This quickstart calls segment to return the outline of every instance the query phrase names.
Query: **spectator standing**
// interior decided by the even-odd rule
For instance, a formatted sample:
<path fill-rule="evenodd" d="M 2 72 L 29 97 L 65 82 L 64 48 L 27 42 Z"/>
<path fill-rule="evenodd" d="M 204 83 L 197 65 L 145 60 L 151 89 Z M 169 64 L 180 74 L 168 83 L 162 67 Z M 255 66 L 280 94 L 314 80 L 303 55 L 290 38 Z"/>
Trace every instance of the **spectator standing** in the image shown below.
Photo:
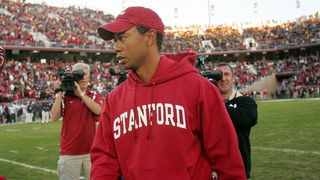
<path fill-rule="evenodd" d="M 4 114 L 4 108 L 2 102 L 0 105 L 0 124 L 3 124 L 4 122 L 4 116 L 3 118 Z"/>
<path fill-rule="evenodd" d="M 42 105 L 42 110 L 41 114 L 42 112 L 41 116 L 42 120 L 40 121 L 43 123 L 48 123 L 50 118 L 50 112 L 51 108 L 49 103 L 47 100 L 43 102 Z"/>
<path fill-rule="evenodd" d="M 16 121 L 16 108 L 14 103 L 10 103 L 9 106 L 10 121 L 10 123 L 15 123 Z"/>
<path fill-rule="evenodd" d="M 33 101 L 29 101 L 28 105 L 27 106 L 27 112 L 26 119 L 26 123 L 31 123 L 33 120 L 34 112 L 35 108 L 34 110 L 34 106 L 32 102 Z"/>
<path fill-rule="evenodd" d="M 5 104 L 4 109 L 4 114 L 3 115 L 6 121 L 4 122 L 9 123 L 10 123 L 10 114 L 8 104 Z"/>

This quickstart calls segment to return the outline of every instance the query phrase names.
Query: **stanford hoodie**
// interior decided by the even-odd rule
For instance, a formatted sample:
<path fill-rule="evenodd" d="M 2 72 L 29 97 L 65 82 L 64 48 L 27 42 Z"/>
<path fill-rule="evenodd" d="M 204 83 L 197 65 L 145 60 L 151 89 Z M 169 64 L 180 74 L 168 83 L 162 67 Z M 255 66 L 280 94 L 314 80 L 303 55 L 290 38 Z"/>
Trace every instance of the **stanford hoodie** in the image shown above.
<path fill-rule="evenodd" d="M 218 180 L 234 180 L 245 179 L 245 173 L 239 150 L 235 131 L 222 99 L 217 89 L 206 79 L 201 76 L 193 66 L 196 54 L 188 53 L 173 55 L 162 55 L 157 69 L 149 83 L 143 83 L 133 71 L 129 72 L 127 80 L 107 95 L 102 116 L 91 150 L 92 167 L 91 172 L 91 180 L 118 180 L 122 176 L 126 180 L 206 180 L 212 179 L 212 171 L 217 172 Z"/>

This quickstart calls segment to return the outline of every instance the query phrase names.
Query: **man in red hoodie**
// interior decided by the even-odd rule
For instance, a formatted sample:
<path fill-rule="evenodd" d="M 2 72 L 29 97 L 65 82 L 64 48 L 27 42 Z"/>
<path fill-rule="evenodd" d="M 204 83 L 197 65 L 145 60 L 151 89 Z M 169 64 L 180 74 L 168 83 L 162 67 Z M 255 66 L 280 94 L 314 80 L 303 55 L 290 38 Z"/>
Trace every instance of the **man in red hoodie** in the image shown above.
<path fill-rule="evenodd" d="M 120 64 L 126 69 L 130 70 L 127 80 L 107 95 L 105 105 L 95 139 L 90 152 L 92 161 L 91 176 L 93 180 L 105 179 L 116 180 L 123 176 L 125 180 L 155 180 L 160 179 L 185 180 L 193 179 L 206 180 L 213 179 L 212 171 L 216 172 L 219 180 L 229 179 L 234 180 L 245 179 L 245 173 L 240 153 L 238 149 L 236 133 L 218 90 L 207 80 L 201 76 L 193 66 L 196 56 L 193 52 L 174 55 L 159 55 L 164 34 L 164 26 L 159 16 L 150 9 L 142 7 L 129 7 L 119 15 L 112 22 L 105 24 L 98 28 L 99 35 L 105 40 L 115 39 L 114 47 Z"/>

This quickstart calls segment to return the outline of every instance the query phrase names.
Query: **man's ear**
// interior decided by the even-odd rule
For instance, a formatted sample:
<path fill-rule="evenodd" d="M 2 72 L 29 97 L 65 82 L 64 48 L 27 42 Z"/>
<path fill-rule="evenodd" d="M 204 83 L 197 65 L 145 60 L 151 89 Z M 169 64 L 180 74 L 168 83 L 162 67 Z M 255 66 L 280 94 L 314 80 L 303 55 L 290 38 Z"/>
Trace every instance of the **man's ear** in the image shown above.
<path fill-rule="evenodd" d="M 233 72 L 232 77 L 232 81 L 234 84 L 236 80 L 236 76 Z"/>
<path fill-rule="evenodd" d="M 149 47 L 155 44 L 156 44 L 157 33 L 156 30 L 151 29 L 145 34 L 146 36 L 147 46 Z"/>

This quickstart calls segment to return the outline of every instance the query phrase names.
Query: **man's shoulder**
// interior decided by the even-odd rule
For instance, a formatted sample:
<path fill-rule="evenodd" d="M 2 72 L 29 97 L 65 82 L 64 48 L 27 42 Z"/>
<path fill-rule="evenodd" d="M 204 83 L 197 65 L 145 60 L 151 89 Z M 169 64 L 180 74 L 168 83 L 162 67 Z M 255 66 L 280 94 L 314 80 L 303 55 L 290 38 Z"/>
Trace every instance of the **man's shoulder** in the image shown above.
<path fill-rule="evenodd" d="M 249 96 L 244 95 L 236 97 L 230 101 L 235 102 L 237 103 L 247 105 L 245 104 L 249 105 L 252 105 L 257 106 L 255 100 Z"/>

